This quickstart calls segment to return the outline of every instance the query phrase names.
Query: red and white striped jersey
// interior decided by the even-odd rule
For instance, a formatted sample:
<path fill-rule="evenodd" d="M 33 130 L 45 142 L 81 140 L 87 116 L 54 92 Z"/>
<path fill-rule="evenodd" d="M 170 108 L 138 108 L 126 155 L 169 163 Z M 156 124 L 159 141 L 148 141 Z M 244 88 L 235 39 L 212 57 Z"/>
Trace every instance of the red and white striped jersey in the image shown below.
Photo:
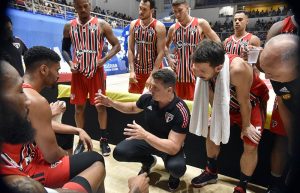
<path fill-rule="evenodd" d="M 73 49 L 73 62 L 78 65 L 78 71 L 87 77 L 92 77 L 96 73 L 97 67 L 97 61 L 101 59 L 102 55 L 102 50 L 104 41 L 104 37 L 101 33 L 100 26 L 97 17 L 92 17 L 87 23 L 83 25 L 79 22 L 78 18 L 71 20 L 70 25 L 71 23 L 70 35 L 72 43 Z"/>
<path fill-rule="evenodd" d="M 241 56 L 241 53 L 242 49 L 248 46 L 252 35 L 251 33 L 246 33 L 244 36 L 238 39 L 236 39 L 234 35 L 231 35 L 224 43 L 224 47 L 227 54 L 232 54 L 236 55 Z"/>
<path fill-rule="evenodd" d="M 192 62 L 191 57 L 196 48 L 196 46 L 200 43 L 201 39 L 202 39 L 201 34 L 199 29 L 198 18 L 193 18 L 191 22 L 185 27 L 183 27 L 178 21 L 175 25 L 175 29 L 174 33 L 173 38 L 172 40 L 175 46 L 175 58 L 177 62 L 176 67 L 177 77 L 177 81 L 180 82 L 187 82 L 185 83 L 195 82 L 195 77 L 192 72 Z"/>
<path fill-rule="evenodd" d="M 155 28 L 157 21 L 155 18 L 148 26 L 143 26 L 140 19 L 136 19 L 138 20 L 136 21 L 133 29 L 135 42 L 135 54 L 134 65 L 135 73 L 140 74 L 148 74 L 152 71 L 158 54 L 157 51 L 157 33 L 155 29 Z"/>

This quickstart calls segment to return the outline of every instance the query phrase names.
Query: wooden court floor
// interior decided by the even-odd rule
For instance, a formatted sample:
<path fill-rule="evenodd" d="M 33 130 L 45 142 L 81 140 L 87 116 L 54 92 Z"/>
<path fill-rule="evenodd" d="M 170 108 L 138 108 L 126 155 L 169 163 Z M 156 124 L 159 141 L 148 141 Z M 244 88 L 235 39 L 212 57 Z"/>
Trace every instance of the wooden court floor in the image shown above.
<path fill-rule="evenodd" d="M 106 171 L 105 185 L 106 193 L 127 193 L 129 189 L 127 185 L 128 179 L 129 178 L 136 175 L 139 172 L 141 165 L 140 163 L 119 162 L 114 159 L 112 155 L 105 157 Z M 198 168 L 190 166 L 187 166 L 187 170 L 185 174 L 181 179 L 180 186 L 175 192 L 180 193 L 232 193 L 235 186 L 239 180 L 224 176 L 220 175 L 219 176 L 218 184 L 208 185 L 201 188 L 193 188 L 190 183 L 191 179 L 196 176 L 200 174 L 202 170 Z M 163 193 L 170 192 L 167 184 L 169 175 L 164 168 L 161 158 L 157 157 L 157 164 L 153 167 L 149 176 L 150 178 L 150 184 L 149 193 Z M 263 187 L 250 184 L 247 193 L 262 193 L 267 190 Z M 99 145 L 99 141 L 93 140 L 94 151 L 100 152 Z M 78 139 L 75 135 L 74 144 L 77 144 Z M 110 145 L 113 151 L 115 145 Z"/>

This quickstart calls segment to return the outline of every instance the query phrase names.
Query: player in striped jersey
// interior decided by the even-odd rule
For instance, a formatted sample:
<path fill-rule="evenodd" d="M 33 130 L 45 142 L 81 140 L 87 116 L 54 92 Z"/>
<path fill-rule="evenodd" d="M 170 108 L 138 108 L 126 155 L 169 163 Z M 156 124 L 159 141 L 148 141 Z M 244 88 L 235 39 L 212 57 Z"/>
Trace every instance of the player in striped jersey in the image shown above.
<path fill-rule="evenodd" d="M 268 93 L 268 89 L 264 82 L 260 79 L 256 73 L 253 73 L 253 69 L 241 58 L 236 55 L 228 55 L 229 59 L 230 87 L 230 120 L 231 126 L 236 125 L 241 128 L 241 137 L 243 141 L 244 150 L 240 160 L 240 166 L 241 170 L 240 181 L 238 185 L 234 190 L 234 193 L 246 193 L 247 184 L 251 177 L 256 167 L 258 158 L 257 155 L 258 145 L 260 141 L 265 119 L 266 105 L 269 97 Z M 219 73 L 223 67 L 225 50 L 221 44 L 208 40 L 203 40 L 199 45 L 193 56 L 193 71 L 196 76 L 210 82 L 209 97 L 210 104 L 212 105 L 215 87 L 215 81 Z M 220 150 L 220 145 L 216 145 L 208 136 L 206 139 L 207 161 L 207 166 L 204 172 L 192 179 L 193 186 L 198 187 L 217 182 L 218 175 L 217 160 Z"/>
<path fill-rule="evenodd" d="M 246 30 L 249 20 L 248 22 L 248 17 L 245 11 L 237 11 L 234 15 L 233 20 L 234 34 L 225 39 L 224 44 L 225 49 L 227 54 L 233 54 L 238 55 L 243 58 L 246 59 L 246 52 L 248 45 L 250 45 L 258 47 L 260 46 L 260 39 L 256 36 L 251 33 L 248 33 Z"/>
<path fill-rule="evenodd" d="M 208 38 L 217 41 L 221 41 L 217 35 L 211 28 L 209 24 L 206 20 L 198 18 L 192 17 L 189 14 L 189 5 L 187 0 L 172 0 L 172 6 L 177 22 L 171 26 L 168 32 L 165 52 L 169 66 L 177 73 L 176 93 L 180 98 L 189 100 L 193 100 L 195 85 L 195 77 L 192 72 L 191 68 L 192 68 L 191 56 L 193 53 L 198 43 L 203 39 L 204 35 Z M 170 45 L 172 41 L 175 45 L 175 59 L 171 58 L 169 51 Z"/>
<path fill-rule="evenodd" d="M 226 51 L 226 53 L 230 54 L 234 54 L 239 56 L 245 60 L 246 62 L 248 58 L 248 52 L 249 48 L 254 47 L 260 47 L 261 43 L 259 38 L 251 33 L 247 32 L 246 29 L 249 22 L 248 17 L 248 16 L 245 11 L 241 10 L 235 13 L 233 19 L 234 34 L 225 39 L 224 43 L 224 47 Z M 259 75 L 259 70 L 256 69 L 255 65 L 253 65 L 253 69 L 254 68 L 256 73 Z"/>
<path fill-rule="evenodd" d="M 75 120 L 77 127 L 84 128 L 84 113 L 87 96 L 89 93 L 89 100 L 91 105 L 94 105 L 94 101 L 95 93 L 100 92 L 104 94 L 106 89 L 105 80 L 104 63 L 115 55 L 120 49 L 120 45 L 118 40 L 113 33 L 112 28 L 106 21 L 91 16 L 90 13 L 91 6 L 89 0 L 74 0 L 74 5 L 79 17 L 72 20 L 64 26 L 63 39 L 63 44 L 62 46 L 64 59 L 68 62 L 72 70 L 71 91 L 70 103 L 75 105 Z M 101 133 L 100 144 L 100 148 L 102 152 L 102 155 L 106 156 L 110 154 L 110 149 L 108 145 L 108 134 L 106 130 L 107 126 L 107 114 L 106 107 L 102 106 L 96 106 Z M 112 46 L 112 48 L 102 59 L 102 50 L 105 37 Z M 84 147 L 82 142 L 79 142 L 77 147 L 75 153 L 83 151 Z M 72 44 L 73 48 L 73 60 L 71 60 L 71 56 L 70 49 Z"/>
<path fill-rule="evenodd" d="M 130 68 L 129 87 L 129 93 L 142 93 L 145 87 L 150 83 L 151 73 L 157 70 L 161 67 L 162 61 L 164 54 L 165 41 L 166 31 L 165 26 L 159 21 L 152 17 L 154 11 L 155 5 L 155 0 L 141 0 L 139 6 L 139 18 L 131 22 L 130 27 L 128 58 Z"/>

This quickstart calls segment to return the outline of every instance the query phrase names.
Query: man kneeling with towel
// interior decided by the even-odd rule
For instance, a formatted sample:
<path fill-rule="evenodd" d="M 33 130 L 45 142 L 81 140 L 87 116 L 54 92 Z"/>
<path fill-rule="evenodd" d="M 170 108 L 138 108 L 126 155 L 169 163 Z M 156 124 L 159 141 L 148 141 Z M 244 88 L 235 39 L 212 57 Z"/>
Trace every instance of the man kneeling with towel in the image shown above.
<path fill-rule="evenodd" d="M 191 180 L 194 187 L 200 187 L 210 183 L 217 183 L 217 160 L 220 150 L 220 143 L 226 144 L 229 141 L 230 125 L 238 125 L 241 129 L 241 135 L 244 145 L 244 151 L 241 157 L 240 163 L 241 171 L 240 181 L 238 185 L 234 190 L 234 193 L 242 193 L 246 192 L 246 186 L 256 167 L 257 163 L 257 147 L 260 140 L 265 118 L 266 106 L 268 98 L 268 88 L 260 78 L 253 72 L 253 68 L 241 58 L 235 55 L 226 55 L 222 44 L 214 42 L 210 40 L 205 40 L 200 43 L 193 56 L 193 71 L 197 79 L 194 101 L 194 106 L 191 119 L 190 132 L 206 137 L 207 161 L 207 166 L 204 172 Z M 211 123 L 209 129 L 208 127 L 208 102 L 212 105 Z"/>

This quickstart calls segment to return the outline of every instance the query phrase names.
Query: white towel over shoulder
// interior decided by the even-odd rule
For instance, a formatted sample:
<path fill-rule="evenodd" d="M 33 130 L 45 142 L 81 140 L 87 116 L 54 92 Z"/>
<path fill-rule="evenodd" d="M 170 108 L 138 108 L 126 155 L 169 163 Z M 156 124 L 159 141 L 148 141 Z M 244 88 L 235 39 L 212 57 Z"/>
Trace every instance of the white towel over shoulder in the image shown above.
<path fill-rule="evenodd" d="M 210 131 L 209 135 L 211 140 L 218 146 L 221 142 L 224 144 L 228 143 L 230 134 L 230 117 L 229 113 L 230 93 L 230 82 L 229 63 L 229 59 L 227 55 L 225 55 L 225 59 L 222 70 L 220 72 L 216 80 L 215 88 L 214 92 L 213 105 L 210 124 Z M 208 137 L 208 119 L 209 97 L 209 85 L 208 81 L 205 81 L 200 78 L 197 78 L 195 89 L 193 108 L 191 117 L 190 128 L 190 132 L 200 136 Z"/>

